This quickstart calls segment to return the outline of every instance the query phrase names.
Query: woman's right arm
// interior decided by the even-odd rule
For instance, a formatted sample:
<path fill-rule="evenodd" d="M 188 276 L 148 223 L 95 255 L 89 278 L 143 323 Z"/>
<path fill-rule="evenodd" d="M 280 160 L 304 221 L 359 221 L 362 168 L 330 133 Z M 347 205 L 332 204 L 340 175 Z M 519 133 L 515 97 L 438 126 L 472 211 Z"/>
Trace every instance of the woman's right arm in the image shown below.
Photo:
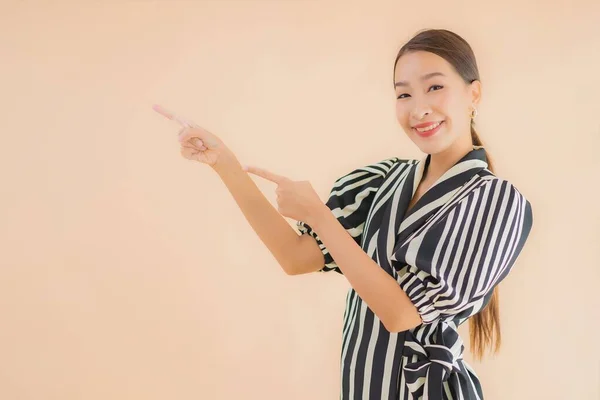
<path fill-rule="evenodd" d="M 184 119 L 156 104 L 153 109 L 165 117 L 176 122 L 184 129 L 179 130 L 178 139 L 181 145 L 181 154 L 187 159 L 197 161 L 211 166 L 219 175 L 234 198 L 249 223 L 286 273 L 290 275 L 295 275 L 318 271 L 324 266 L 324 257 L 316 240 L 309 235 L 305 234 L 300 236 L 288 223 L 285 219 L 269 202 L 241 166 L 234 154 L 219 137 L 190 121 Z"/>
<path fill-rule="evenodd" d="M 262 241 L 273 255 L 287 275 L 298 275 L 318 271 L 324 266 L 324 257 L 316 241 L 309 234 L 299 235 L 296 231 L 267 199 L 247 173 L 243 170 L 241 165 L 235 157 L 231 156 L 225 160 L 221 160 L 212 167 L 218 174 L 240 208 L 246 219 Z"/>

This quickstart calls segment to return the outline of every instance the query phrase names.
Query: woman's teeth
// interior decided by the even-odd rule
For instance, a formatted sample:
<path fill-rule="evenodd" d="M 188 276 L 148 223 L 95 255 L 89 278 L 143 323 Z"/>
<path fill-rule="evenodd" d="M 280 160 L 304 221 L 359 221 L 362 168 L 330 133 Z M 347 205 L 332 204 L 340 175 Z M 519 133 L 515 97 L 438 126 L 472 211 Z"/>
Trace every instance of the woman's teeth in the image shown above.
<path fill-rule="evenodd" d="M 441 124 L 441 122 L 437 122 L 439 123 L 436 123 L 424 128 L 416 128 L 417 131 L 422 132 L 426 132 L 436 128 L 437 127 Z"/>

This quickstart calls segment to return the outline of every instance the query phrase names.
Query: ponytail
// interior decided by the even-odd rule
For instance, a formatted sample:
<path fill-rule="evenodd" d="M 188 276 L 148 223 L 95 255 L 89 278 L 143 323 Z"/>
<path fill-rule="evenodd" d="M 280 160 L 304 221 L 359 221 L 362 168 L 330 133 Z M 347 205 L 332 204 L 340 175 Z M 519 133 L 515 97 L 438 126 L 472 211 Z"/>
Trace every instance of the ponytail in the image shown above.
<path fill-rule="evenodd" d="M 481 360 L 486 350 L 491 349 L 494 354 L 501 348 L 501 333 L 500 324 L 498 287 L 494 287 L 490 302 L 479 312 L 469 319 L 470 349 L 476 359 Z M 471 122 L 471 137 L 474 146 L 483 146 L 482 142 Z M 485 150 L 488 164 L 488 169 L 493 172 L 493 166 L 487 150 Z"/>

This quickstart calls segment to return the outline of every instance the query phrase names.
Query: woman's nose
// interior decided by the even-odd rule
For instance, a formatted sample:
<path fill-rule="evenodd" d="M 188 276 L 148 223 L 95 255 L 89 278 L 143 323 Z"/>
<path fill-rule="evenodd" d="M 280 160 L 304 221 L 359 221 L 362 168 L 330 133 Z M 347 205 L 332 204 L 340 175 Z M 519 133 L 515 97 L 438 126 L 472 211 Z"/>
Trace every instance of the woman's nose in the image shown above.
<path fill-rule="evenodd" d="M 414 105 L 414 106 L 411 111 L 411 117 L 416 120 L 420 120 L 424 118 L 426 116 L 431 114 L 431 109 L 429 105 L 422 101 L 417 100 Z"/>
<path fill-rule="evenodd" d="M 425 116 L 430 115 L 431 111 L 429 108 L 415 108 L 411 113 L 411 117 L 416 120 L 420 120 L 424 118 Z"/>

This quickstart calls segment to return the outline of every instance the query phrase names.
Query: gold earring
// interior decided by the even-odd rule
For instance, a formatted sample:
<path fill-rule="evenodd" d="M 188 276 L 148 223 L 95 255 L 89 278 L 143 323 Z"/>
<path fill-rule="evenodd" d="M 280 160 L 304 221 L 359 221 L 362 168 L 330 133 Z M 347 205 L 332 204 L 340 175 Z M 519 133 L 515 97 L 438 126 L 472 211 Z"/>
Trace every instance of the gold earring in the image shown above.
<path fill-rule="evenodd" d="M 477 113 L 478 113 L 476 108 L 473 105 L 473 109 L 471 113 L 471 119 L 475 119 L 477 115 Z"/>

